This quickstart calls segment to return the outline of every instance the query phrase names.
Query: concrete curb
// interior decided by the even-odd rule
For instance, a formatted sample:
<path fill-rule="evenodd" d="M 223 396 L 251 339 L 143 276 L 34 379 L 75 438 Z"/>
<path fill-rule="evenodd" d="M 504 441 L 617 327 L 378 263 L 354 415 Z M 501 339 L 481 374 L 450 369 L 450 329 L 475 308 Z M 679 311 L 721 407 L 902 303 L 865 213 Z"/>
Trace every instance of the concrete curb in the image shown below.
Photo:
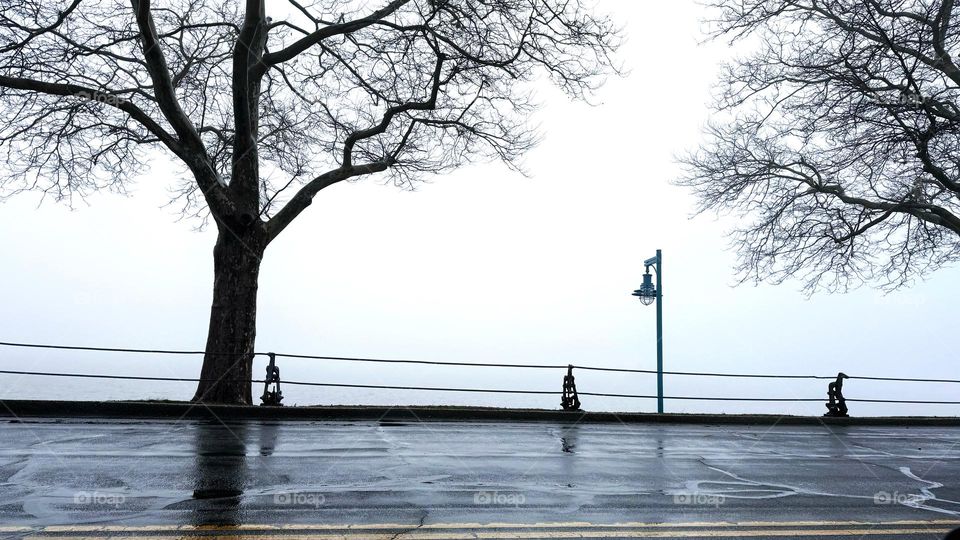
<path fill-rule="evenodd" d="M 560 410 L 422 406 L 346 406 L 272 407 L 193 404 L 186 402 L 111 401 L 105 402 L 79 401 L 6 400 L 0 402 L 0 417 L 16 418 L 103 418 L 154 419 L 175 418 L 238 420 L 367 420 L 401 422 L 435 421 L 537 421 L 591 423 L 664 423 L 687 424 L 802 425 L 872 426 L 960 426 L 960 417 L 865 417 L 835 418 L 775 415 L 675 414 L 592 412 L 588 411 L 570 412 Z"/>

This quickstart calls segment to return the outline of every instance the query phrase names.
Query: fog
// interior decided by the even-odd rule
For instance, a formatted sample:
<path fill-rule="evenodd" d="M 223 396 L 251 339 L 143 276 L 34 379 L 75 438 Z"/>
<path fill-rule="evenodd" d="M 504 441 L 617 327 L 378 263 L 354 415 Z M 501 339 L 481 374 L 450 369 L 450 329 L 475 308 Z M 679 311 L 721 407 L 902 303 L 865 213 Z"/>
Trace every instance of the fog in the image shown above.
<path fill-rule="evenodd" d="M 502 363 L 566 364 L 655 369 L 655 311 L 629 294 L 640 285 L 644 259 L 664 250 L 664 356 L 667 370 L 720 372 L 948 378 L 956 376 L 956 300 L 960 291 L 959 269 L 948 268 L 913 286 L 887 295 L 867 287 L 843 294 L 804 296 L 798 283 L 735 286 L 735 254 L 724 235 L 730 224 L 707 215 L 691 219 L 695 200 L 670 182 L 680 174 L 674 156 L 699 143 L 718 62 L 731 54 L 724 44 L 698 44 L 702 8 L 691 2 L 642 3 L 601 0 L 597 9 L 614 13 L 626 28 L 628 41 L 620 52 L 630 76 L 608 81 L 594 104 L 573 103 L 546 85 L 538 92 L 543 105 L 536 118 L 544 141 L 525 158 L 526 178 L 496 163 L 477 164 L 404 191 L 373 178 L 329 187 L 266 251 L 259 290 L 258 351 L 338 356 Z M 103 193 L 68 208 L 28 193 L 0 204 L 1 341 L 94 346 L 203 350 L 211 298 L 214 228 L 196 232 L 197 221 L 180 221 L 174 208 L 164 206 L 178 166 L 159 154 L 149 174 L 137 179 L 127 196 Z M 283 380 L 341 383 L 547 390 L 560 391 L 563 371 L 471 368 L 280 359 Z M 201 357 L 53 351 L 0 347 L 0 369 L 181 377 L 198 377 Z M 0 375 L 0 399 L 190 399 L 193 384 Z M 560 397 L 284 386 L 285 404 L 463 404 L 557 408 Z M 799 398 L 826 398 L 826 381 L 760 380 L 667 376 L 667 395 Z M 956 385 L 848 381 L 843 389 L 848 398 L 956 400 Z M 750 412 L 823 414 L 823 403 L 667 401 L 668 412 Z M 578 389 L 585 392 L 655 394 L 655 376 L 576 372 Z M 851 414 L 957 414 L 957 406 L 850 403 Z M 583 397 L 587 410 L 653 411 L 654 400 Z M 263 358 L 258 358 L 254 374 L 263 375 Z"/>

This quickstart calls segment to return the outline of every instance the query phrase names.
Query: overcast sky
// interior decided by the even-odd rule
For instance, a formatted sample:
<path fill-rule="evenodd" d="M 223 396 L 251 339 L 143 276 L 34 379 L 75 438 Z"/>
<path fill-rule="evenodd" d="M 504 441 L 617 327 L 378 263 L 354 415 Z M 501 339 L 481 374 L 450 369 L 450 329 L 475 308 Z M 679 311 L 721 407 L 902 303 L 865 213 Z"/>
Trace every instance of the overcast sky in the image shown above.
<path fill-rule="evenodd" d="M 866 288 L 846 294 L 803 296 L 799 283 L 734 287 L 734 253 L 727 247 L 725 224 L 707 216 L 691 219 L 692 195 L 670 183 L 679 174 L 674 156 L 698 144 L 718 63 L 730 54 L 725 44 L 698 45 L 702 8 L 689 1 L 633 2 L 598 0 L 598 9 L 613 13 L 624 25 L 629 39 L 620 54 L 632 74 L 609 82 L 599 93 L 596 107 L 570 102 L 549 87 L 539 93 L 544 106 L 536 117 L 545 139 L 526 159 L 527 179 L 497 164 L 475 165 L 405 192 L 372 179 L 332 186 L 266 251 L 259 289 L 258 350 L 307 354 L 503 363 L 568 364 L 655 369 L 655 310 L 629 295 L 641 283 L 642 262 L 660 248 L 664 251 L 665 366 L 670 370 L 832 375 L 841 370 L 851 375 L 957 377 L 956 299 L 960 296 L 960 269 L 946 269 L 912 288 L 886 295 Z M 1 341 L 146 348 L 203 349 L 211 298 L 213 229 L 195 233 L 195 222 L 178 222 L 174 209 L 162 208 L 178 167 L 159 157 L 149 174 L 135 181 L 128 198 L 104 193 L 69 209 L 26 194 L 0 204 Z M 284 380 L 560 390 L 562 371 L 402 366 L 283 360 L 280 365 Z M 201 357 L 134 356 L 0 348 L 3 369 L 196 377 Z M 194 385 L 0 375 L 0 398 L 190 399 Z M 405 404 L 446 403 L 557 408 L 555 397 L 342 390 L 286 386 L 286 404 L 344 403 Z M 667 395 L 825 398 L 827 383 L 667 377 Z M 846 397 L 957 400 L 957 385 L 847 382 Z M 823 414 L 824 404 L 672 402 L 666 410 Z M 655 377 L 578 373 L 580 391 L 654 394 Z M 957 406 L 851 404 L 851 414 L 958 414 Z M 585 409 L 655 411 L 655 401 L 584 397 Z M 262 376 L 263 362 L 258 360 L 254 375 Z"/>

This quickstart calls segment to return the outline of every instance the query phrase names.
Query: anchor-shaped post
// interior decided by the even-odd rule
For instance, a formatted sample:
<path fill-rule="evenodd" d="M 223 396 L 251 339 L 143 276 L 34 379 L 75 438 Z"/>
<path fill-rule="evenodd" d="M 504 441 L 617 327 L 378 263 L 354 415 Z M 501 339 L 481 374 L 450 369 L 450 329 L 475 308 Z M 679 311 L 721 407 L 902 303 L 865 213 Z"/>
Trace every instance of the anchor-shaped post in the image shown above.
<path fill-rule="evenodd" d="M 276 354 L 272 353 L 267 353 L 269 358 L 269 363 L 266 369 L 266 374 L 264 392 L 261 398 L 262 406 L 282 406 L 281 402 L 283 398 L 280 388 L 280 378 L 279 369 L 276 365 Z"/>
<path fill-rule="evenodd" d="M 575 383 L 575 379 L 573 375 L 573 365 L 568 365 L 568 371 L 563 380 L 563 390 L 561 402 L 561 405 L 564 410 L 573 411 L 579 411 L 581 403 L 578 396 Z"/>

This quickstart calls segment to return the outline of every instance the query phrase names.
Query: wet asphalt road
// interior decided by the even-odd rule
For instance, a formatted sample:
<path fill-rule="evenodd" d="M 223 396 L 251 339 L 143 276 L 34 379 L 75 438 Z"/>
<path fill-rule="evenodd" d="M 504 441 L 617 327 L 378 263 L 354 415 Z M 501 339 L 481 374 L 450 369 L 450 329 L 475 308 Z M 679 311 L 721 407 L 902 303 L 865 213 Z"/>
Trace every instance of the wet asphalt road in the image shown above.
<path fill-rule="evenodd" d="M 712 426 L 656 424 L 600 424 L 456 422 L 268 422 L 146 421 L 29 419 L 0 425 L 0 538 L 22 537 L 50 525 L 84 525 L 88 536 L 101 525 L 186 527 L 163 529 L 181 534 L 200 525 L 282 524 L 293 527 L 310 524 L 389 524 L 373 530 L 385 538 L 423 524 L 422 532 L 446 523 L 555 523 L 559 534 L 543 532 L 544 537 L 562 537 L 571 522 L 673 524 L 673 532 L 705 522 L 741 523 L 755 537 L 776 524 L 751 524 L 747 522 L 806 522 L 781 526 L 856 532 L 836 537 L 860 537 L 862 530 L 839 522 L 912 522 L 902 529 L 918 531 L 910 538 L 938 538 L 934 532 L 960 525 L 960 427 Z M 440 537 L 456 538 L 449 530 Z"/>

